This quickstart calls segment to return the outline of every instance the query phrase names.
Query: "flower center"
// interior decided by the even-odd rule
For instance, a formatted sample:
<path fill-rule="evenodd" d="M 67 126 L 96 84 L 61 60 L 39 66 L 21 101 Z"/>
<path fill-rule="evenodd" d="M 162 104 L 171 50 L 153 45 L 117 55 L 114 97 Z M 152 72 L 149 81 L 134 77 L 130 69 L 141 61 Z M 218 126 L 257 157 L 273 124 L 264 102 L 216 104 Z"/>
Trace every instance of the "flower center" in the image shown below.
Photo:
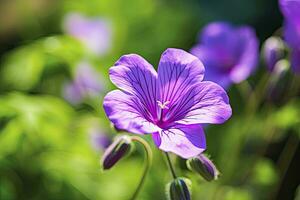
<path fill-rule="evenodd" d="M 157 119 L 155 122 L 155 124 L 161 128 L 163 128 L 163 129 L 168 126 L 168 122 L 166 122 L 164 118 L 170 107 L 168 106 L 170 103 L 171 102 L 167 100 L 167 101 L 162 102 L 157 100 L 157 104 L 159 109 L 158 108 Z"/>
<path fill-rule="evenodd" d="M 157 101 L 158 105 L 162 110 L 165 109 L 169 109 L 169 107 L 167 106 L 170 102 L 171 101 L 166 101 L 162 103 L 161 101 Z"/>

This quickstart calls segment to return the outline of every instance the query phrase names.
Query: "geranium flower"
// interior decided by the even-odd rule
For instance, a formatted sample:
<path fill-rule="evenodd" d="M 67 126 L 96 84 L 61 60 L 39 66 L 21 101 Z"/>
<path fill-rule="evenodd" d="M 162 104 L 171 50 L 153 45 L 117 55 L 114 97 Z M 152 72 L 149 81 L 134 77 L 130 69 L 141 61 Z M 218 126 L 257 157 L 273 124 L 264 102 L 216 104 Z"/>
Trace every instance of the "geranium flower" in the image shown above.
<path fill-rule="evenodd" d="M 90 141 L 93 148 L 98 151 L 102 151 L 106 149 L 112 142 L 110 138 L 107 133 L 98 126 L 94 125 L 95 126 L 91 126 L 89 130 L 88 129 L 90 136 Z"/>
<path fill-rule="evenodd" d="M 291 65 L 294 71 L 298 73 L 300 73 L 300 0 L 280 0 L 279 2 L 280 8 L 285 18 L 284 29 L 284 38 L 287 43 L 291 49 Z"/>
<path fill-rule="evenodd" d="M 98 55 L 103 55 L 109 51 L 111 47 L 112 43 L 112 30 L 111 26 L 109 22 L 101 18 L 89 18 L 82 15 L 78 13 L 70 13 L 65 17 L 63 25 L 65 32 L 73 36 L 79 40 L 92 52 Z"/>
<path fill-rule="evenodd" d="M 205 27 L 200 35 L 198 44 L 191 49 L 191 53 L 198 57 L 205 65 L 206 71 L 205 80 L 213 81 L 226 88 L 232 83 L 239 83 L 247 78 L 256 68 L 258 60 L 259 43 L 254 31 L 249 26 L 244 26 L 236 28 L 227 23 L 219 22 L 209 24 Z"/>
<path fill-rule="evenodd" d="M 63 95 L 69 102 L 73 104 L 77 104 L 81 102 L 86 98 L 99 96 L 99 93 L 101 93 L 104 91 L 105 85 L 103 81 L 101 81 L 101 77 L 99 73 L 98 74 L 89 63 L 85 61 L 83 61 L 78 64 L 76 68 L 74 80 L 71 82 L 66 84 L 63 89 Z"/>
<path fill-rule="evenodd" d="M 154 69 L 148 62 L 139 55 L 133 54 L 122 56 L 109 71 L 111 81 L 121 90 L 112 90 L 105 96 L 103 104 L 106 114 L 116 128 L 139 134 L 151 133 L 154 141 L 158 148 L 167 152 L 172 152 L 184 158 L 194 157 L 206 149 L 206 144 L 205 137 L 202 125 L 207 123 L 218 124 L 225 122 L 231 115 L 232 111 L 229 102 L 228 96 L 221 86 L 209 81 L 202 81 L 204 76 L 204 66 L 198 58 L 182 50 L 169 48 L 163 53 L 160 60 L 157 73 Z"/>

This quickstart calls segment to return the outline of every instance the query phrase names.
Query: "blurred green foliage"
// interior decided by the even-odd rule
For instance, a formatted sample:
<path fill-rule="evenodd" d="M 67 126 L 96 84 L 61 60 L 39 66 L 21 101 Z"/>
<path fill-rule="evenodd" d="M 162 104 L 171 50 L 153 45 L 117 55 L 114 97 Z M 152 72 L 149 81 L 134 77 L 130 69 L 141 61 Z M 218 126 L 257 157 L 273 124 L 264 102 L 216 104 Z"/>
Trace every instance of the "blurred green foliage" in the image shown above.
<path fill-rule="evenodd" d="M 162 51 L 169 47 L 175 47 L 188 50 L 196 41 L 197 34 L 203 25 L 213 20 L 229 20 L 238 24 L 246 23 L 255 26 L 257 33 L 261 40 L 273 34 L 281 25 L 281 18 L 276 1 L 233 1 L 225 2 L 215 1 L 128 0 L 82 1 L 56 0 L 0 1 L 0 42 L 1 46 L 0 85 L 0 200 L 28 199 L 126 199 L 131 195 L 135 188 L 141 173 L 143 157 L 143 149 L 137 145 L 133 153 L 110 171 L 106 173 L 101 172 L 99 162 L 102 152 L 92 148 L 89 132 L 90 127 L 96 123 L 111 137 L 117 134 L 111 127 L 102 109 L 100 97 L 88 100 L 79 105 L 71 105 L 62 98 L 62 88 L 66 81 L 72 80 L 76 66 L 82 60 L 88 60 L 104 78 L 103 82 L 109 82 L 108 69 L 124 53 L 139 53 L 156 67 Z M 247 100 L 240 91 L 238 86 L 233 86 L 229 92 L 234 115 L 226 124 L 206 127 L 208 150 L 221 172 L 221 178 L 217 181 L 208 183 L 193 173 L 188 171 L 178 157 L 178 173 L 191 179 L 193 183 L 193 199 L 242 200 L 265 199 L 275 194 L 282 180 L 282 173 L 275 159 L 267 157 L 268 148 L 271 144 L 284 141 L 292 135 L 300 135 L 300 97 L 293 91 L 279 103 L 264 98 L 258 106 L 257 112 L 246 113 Z M 87 16 L 99 16 L 111 21 L 113 30 L 112 49 L 105 55 L 100 57 L 92 54 L 77 40 L 63 33 L 62 28 L 63 17 L 70 12 L 79 12 Z M 171 179 L 163 155 L 153 146 L 150 136 L 144 136 L 152 146 L 154 151 L 154 162 L 139 199 L 165 199 L 164 187 Z M 250 80 L 254 89 L 265 72 L 262 65 L 257 73 Z M 294 76 L 287 73 L 287 80 Z M 114 86 L 108 85 L 107 91 Z M 289 86 L 289 82 L 286 86 L 288 92 Z"/>

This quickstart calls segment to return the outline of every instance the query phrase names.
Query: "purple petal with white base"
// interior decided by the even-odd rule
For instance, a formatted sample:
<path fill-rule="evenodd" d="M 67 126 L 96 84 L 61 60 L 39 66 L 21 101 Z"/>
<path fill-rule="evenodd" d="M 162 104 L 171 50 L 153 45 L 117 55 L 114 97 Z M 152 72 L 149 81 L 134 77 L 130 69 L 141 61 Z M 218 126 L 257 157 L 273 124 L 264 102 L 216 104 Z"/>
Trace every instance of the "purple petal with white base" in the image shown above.
<path fill-rule="evenodd" d="M 125 130 L 134 133 L 151 133 L 155 143 L 161 150 L 172 152 L 184 158 L 192 157 L 200 153 L 206 148 L 204 132 L 201 123 L 222 123 L 228 119 L 231 115 L 231 109 L 226 92 L 219 86 L 211 82 L 202 81 L 204 74 L 204 66 L 198 58 L 180 49 L 167 49 L 162 55 L 158 69 L 158 74 L 148 62 L 138 55 L 132 54 L 121 57 L 110 70 L 110 77 L 113 83 L 123 91 L 117 90 L 108 93 L 104 99 L 103 105 L 107 116 L 117 128 Z"/>
<path fill-rule="evenodd" d="M 118 129 L 127 130 L 133 133 L 141 134 L 150 133 L 156 131 L 157 127 L 149 121 L 143 115 L 145 107 L 141 103 L 139 99 L 122 91 L 118 90 L 115 90 L 110 92 L 105 96 L 103 104 L 106 114 L 110 120 L 116 127 Z"/>
<path fill-rule="evenodd" d="M 206 148 L 206 144 L 205 135 L 202 126 L 198 124 L 192 125 L 177 125 L 167 130 L 162 130 L 158 132 L 153 134 L 153 138 L 158 148 L 164 151 L 174 153 L 184 158 L 189 158 L 197 155 L 203 152 Z"/>
<path fill-rule="evenodd" d="M 177 121 L 177 123 L 186 124 L 198 124 L 209 123 L 218 124 L 223 123 L 228 120 L 232 113 L 231 108 L 227 105 L 229 105 L 229 100 L 227 95 L 223 88 L 216 84 L 212 82 L 208 81 L 204 81 L 199 83 L 193 87 L 190 91 L 184 98 L 187 99 L 185 102 L 191 102 L 184 105 L 193 105 L 189 107 L 185 106 L 181 106 L 181 113 L 185 114 L 183 119 Z M 180 110 L 179 112 L 178 116 L 180 114 Z"/>

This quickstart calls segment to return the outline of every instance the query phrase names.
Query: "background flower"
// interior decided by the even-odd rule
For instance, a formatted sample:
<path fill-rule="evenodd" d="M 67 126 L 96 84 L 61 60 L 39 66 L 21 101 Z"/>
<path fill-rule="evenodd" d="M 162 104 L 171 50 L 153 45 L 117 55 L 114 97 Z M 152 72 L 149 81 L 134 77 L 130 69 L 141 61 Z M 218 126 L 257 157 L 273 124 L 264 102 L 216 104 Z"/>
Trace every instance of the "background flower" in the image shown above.
<path fill-rule="evenodd" d="M 258 40 L 253 29 L 247 26 L 238 27 L 236 28 L 227 23 L 219 22 L 215 22 L 204 27 L 199 37 L 199 43 L 194 46 L 191 50 L 191 53 L 195 55 L 204 63 L 206 72 L 205 76 L 205 80 L 210 80 L 215 82 L 226 88 L 232 83 L 238 83 L 248 78 L 249 75 L 255 70 L 258 60 L 258 46 L 259 48 Z"/>
<path fill-rule="evenodd" d="M 299 13 L 300 7 L 300 0 L 280 0 L 279 3 L 282 12 L 285 18 L 284 27 L 284 37 L 286 41 L 291 49 L 291 65 L 295 72 L 300 73 L 300 42 L 300 11 Z"/>
<path fill-rule="evenodd" d="M 93 125 L 95 126 L 91 126 L 89 132 L 90 136 L 91 144 L 94 149 L 98 151 L 102 151 L 106 149 L 111 143 L 112 142 L 110 138 L 107 133 L 103 130 L 97 125 Z"/>
<path fill-rule="evenodd" d="M 63 89 L 63 94 L 65 98 L 73 104 L 77 104 L 82 102 L 85 98 L 91 98 L 99 97 L 104 90 L 105 86 L 101 76 L 88 62 L 84 61 L 82 61 L 82 62 L 78 64 L 76 68 L 74 80 L 71 82 L 66 84 Z"/>
<path fill-rule="evenodd" d="M 110 23 L 106 20 L 98 17 L 93 18 L 89 18 L 84 16 L 79 13 L 70 13 L 65 16 L 64 22 L 63 24 L 65 32 L 75 37 L 81 41 L 90 51 L 98 55 L 103 55 L 107 53 L 110 49 L 112 44 L 112 30 Z"/>

